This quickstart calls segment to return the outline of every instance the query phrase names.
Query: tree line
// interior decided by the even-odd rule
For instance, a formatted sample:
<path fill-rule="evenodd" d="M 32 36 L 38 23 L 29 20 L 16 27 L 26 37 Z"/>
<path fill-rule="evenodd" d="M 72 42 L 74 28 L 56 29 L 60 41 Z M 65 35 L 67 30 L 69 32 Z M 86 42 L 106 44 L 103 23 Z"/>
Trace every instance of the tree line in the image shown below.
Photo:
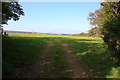
<path fill-rule="evenodd" d="M 97 10 L 95 10 L 92 14 L 92 11 L 89 15 L 88 20 L 89 20 L 91 25 L 95 26 L 99 29 L 100 33 L 101 34 L 103 35 L 102 38 L 107 45 L 108 45 L 108 49 L 111 50 L 112 55 L 111 53 L 111 55 L 115 57 L 118 61 L 119 66 L 120 64 L 120 1 L 118 2 L 108 2 L 107 1 L 99 3 L 101 4 L 101 8 Z M 92 27 L 91 31 L 93 29 Z M 92 32 L 94 32 L 93 30 Z"/>
<path fill-rule="evenodd" d="M 88 33 L 73 34 L 72 36 L 82 36 L 91 37 L 89 36 L 96 37 L 100 37 L 102 35 L 101 32 L 98 27 L 95 27 L 91 28 L 89 31 L 88 29 Z"/>
<path fill-rule="evenodd" d="M 75 34 L 72 36 L 90 36 L 101 37 L 106 44 L 107 44 L 108 48 L 111 52 L 110 56 L 111 54 L 111 56 L 116 58 L 118 62 L 119 66 L 120 64 L 120 1 L 118 2 L 109 2 L 105 1 L 100 3 L 101 7 L 100 9 L 93 11 L 95 12 L 90 12 L 89 15 L 89 17 L 87 18 L 92 26 L 95 26 L 89 30 L 88 29 L 88 33 L 85 33 Z"/>

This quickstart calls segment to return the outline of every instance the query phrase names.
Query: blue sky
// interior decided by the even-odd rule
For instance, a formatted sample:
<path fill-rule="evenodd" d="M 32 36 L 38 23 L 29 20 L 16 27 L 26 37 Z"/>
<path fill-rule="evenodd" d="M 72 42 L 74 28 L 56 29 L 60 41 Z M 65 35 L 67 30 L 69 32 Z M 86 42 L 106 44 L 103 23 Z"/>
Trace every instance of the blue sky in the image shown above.
<path fill-rule="evenodd" d="M 100 8 L 100 6 L 99 2 L 21 2 L 22 8 L 24 9 L 25 15 L 26 16 L 22 16 L 19 21 L 12 21 L 12 20 L 8 22 L 8 25 L 5 25 L 4 29 L 7 30 L 27 31 L 30 31 L 44 33 L 60 33 L 71 34 L 75 34 L 83 32 L 87 32 L 91 27 L 88 20 L 87 19 L 89 12 L 94 12 L 94 10 L 96 10 Z"/>

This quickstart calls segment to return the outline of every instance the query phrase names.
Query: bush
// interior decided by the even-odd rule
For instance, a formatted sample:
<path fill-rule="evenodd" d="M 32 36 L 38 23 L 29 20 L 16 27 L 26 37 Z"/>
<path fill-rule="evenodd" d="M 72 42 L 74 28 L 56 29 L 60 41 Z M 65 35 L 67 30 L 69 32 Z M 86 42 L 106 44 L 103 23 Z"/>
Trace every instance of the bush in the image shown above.
<path fill-rule="evenodd" d="M 104 7 L 102 7 L 102 12 L 105 14 L 102 14 L 103 16 L 102 20 L 100 24 L 100 27 L 103 35 L 104 35 L 103 39 L 106 44 L 107 42 L 108 47 L 111 51 L 113 53 L 112 55 L 116 56 L 117 61 L 118 59 L 119 66 L 120 64 L 119 60 L 120 62 L 120 2 L 104 2 L 100 4 Z"/>

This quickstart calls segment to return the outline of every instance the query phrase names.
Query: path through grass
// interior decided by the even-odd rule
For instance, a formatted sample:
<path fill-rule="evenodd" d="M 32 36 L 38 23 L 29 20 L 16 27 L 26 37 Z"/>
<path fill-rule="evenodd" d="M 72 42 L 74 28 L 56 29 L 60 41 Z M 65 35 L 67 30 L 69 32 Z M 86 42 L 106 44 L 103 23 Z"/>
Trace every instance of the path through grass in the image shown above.
<path fill-rule="evenodd" d="M 62 43 L 68 44 L 70 46 L 66 46 L 72 51 L 72 54 L 76 56 L 76 60 L 81 63 L 88 73 L 93 73 L 94 76 L 99 77 L 116 78 L 120 77 L 120 69 L 115 61 L 113 60 L 108 56 L 110 52 L 107 50 L 105 45 L 102 40 L 103 39 L 92 37 L 75 37 L 71 36 L 53 35 L 44 35 L 36 34 L 38 35 L 32 34 L 10 34 L 9 37 L 3 38 L 3 77 L 21 77 L 21 75 L 24 75 L 24 71 L 23 69 L 32 64 L 34 65 L 38 60 L 42 59 L 42 57 L 44 54 L 48 44 L 51 43 L 51 51 L 45 52 L 48 54 L 49 52 L 49 56 L 44 58 L 49 58 L 44 60 L 46 60 L 45 65 L 46 66 L 44 70 L 43 69 L 44 74 L 43 77 L 52 78 L 70 78 L 70 73 L 68 69 L 69 65 L 69 63 L 66 57 L 66 51 L 64 51 L 64 46 L 63 48 Z"/>

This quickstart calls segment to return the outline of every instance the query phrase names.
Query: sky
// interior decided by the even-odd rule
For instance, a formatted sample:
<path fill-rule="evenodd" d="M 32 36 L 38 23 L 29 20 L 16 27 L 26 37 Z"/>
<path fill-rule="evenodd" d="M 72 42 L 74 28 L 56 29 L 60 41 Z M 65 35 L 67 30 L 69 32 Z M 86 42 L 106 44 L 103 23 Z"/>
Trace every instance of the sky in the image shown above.
<path fill-rule="evenodd" d="M 25 16 L 21 16 L 20 19 L 21 20 L 15 21 L 12 20 L 8 21 L 8 25 L 4 25 L 4 29 L 7 30 L 24 31 L 32 32 L 49 33 L 66 34 L 76 34 L 84 32 L 86 33 L 92 26 L 90 25 L 88 20 L 87 19 L 89 15 L 90 12 L 94 12 L 96 10 L 100 8 L 100 6 L 99 2 L 20 2 L 21 5 L 25 13 Z"/>

